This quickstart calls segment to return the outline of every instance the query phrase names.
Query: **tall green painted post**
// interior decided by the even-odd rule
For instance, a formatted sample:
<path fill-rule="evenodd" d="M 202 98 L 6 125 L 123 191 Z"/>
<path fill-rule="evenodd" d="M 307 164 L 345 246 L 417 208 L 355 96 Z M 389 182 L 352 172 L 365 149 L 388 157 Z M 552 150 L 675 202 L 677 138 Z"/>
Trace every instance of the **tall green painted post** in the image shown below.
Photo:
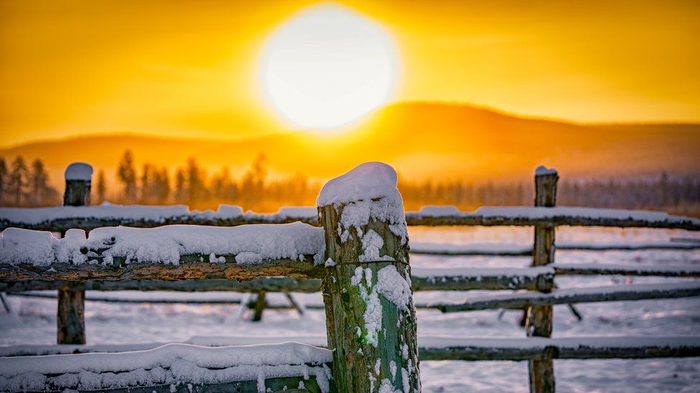
<path fill-rule="evenodd" d="M 396 173 L 390 166 L 380 163 L 366 163 L 327 183 L 318 198 L 320 221 L 324 227 L 326 242 L 326 272 L 322 286 L 327 322 L 328 345 L 333 351 L 333 377 L 339 392 L 368 392 L 389 391 L 416 392 L 420 390 L 418 351 L 416 333 L 416 316 L 411 287 L 407 229 L 401 196 L 398 191 Z"/>

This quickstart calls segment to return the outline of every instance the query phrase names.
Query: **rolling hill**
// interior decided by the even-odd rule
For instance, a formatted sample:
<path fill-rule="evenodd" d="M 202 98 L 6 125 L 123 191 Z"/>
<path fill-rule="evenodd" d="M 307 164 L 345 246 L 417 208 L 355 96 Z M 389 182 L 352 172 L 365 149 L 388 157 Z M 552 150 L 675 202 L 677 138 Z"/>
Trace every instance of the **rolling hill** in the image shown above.
<path fill-rule="evenodd" d="M 700 175 L 700 124 L 629 124 L 587 125 L 555 120 L 521 117 L 473 106 L 415 102 L 395 104 L 379 110 L 362 124 L 339 133 L 323 135 L 307 132 L 281 132 L 253 138 L 230 140 L 163 138 L 134 133 L 113 135 L 95 134 L 66 139 L 41 141 L 0 149 L 0 156 L 10 159 L 19 154 L 30 160 L 40 156 L 48 166 L 54 182 L 60 181 L 63 168 L 72 161 L 86 161 L 112 175 L 120 157 L 127 148 L 132 150 L 139 165 L 145 161 L 173 168 L 184 163 L 188 157 L 194 157 L 211 171 L 225 165 L 230 167 L 235 176 L 240 176 L 258 153 L 264 153 L 268 159 L 271 175 L 278 176 L 299 172 L 317 179 L 325 179 L 339 174 L 364 161 L 383 161 L 395 166 L 404 178 L 415 179 L 497 181 L 529 177 L 536 166 L 542 164 L 558 168 L 564 177 L 607 176 L 639 176 L 656 175 L 663 171 L 678 175 Z"/>

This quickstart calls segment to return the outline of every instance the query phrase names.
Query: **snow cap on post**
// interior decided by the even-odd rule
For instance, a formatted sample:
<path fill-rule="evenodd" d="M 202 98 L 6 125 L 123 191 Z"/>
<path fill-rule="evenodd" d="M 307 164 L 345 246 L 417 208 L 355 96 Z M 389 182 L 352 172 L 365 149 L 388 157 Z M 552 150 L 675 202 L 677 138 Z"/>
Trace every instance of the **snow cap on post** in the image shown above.
<path fill-rule="evenodd" d="M 317 199 L 318 206 L 324 206 L 332 204 L 341 204 L 355 201 L 376 199 L 385 197 L 402 199 L 397 188 L 397 175 L 394 169 L 389 165 L 379 162 L 368 162 L 360 165 L 343 175 L 331 180 L 324 185 Z"/>
<path fill-rule="evenodd" d="M 91 179 L 93 172 L 92 166 L 86 163 L 80 162 L 76 162 L 69 165 L 66 169 L 64 174 L 65 180 L 71 180 L 84 181 L 88 182 L 92 180 Z"/>
<path fill-rule="evenodd" d="M 88 163 L 77 162 L 69 165 L 66 169 L 64 175 L 65 179 L 64 206 L 90 206 L 91 179 L 93 168 Z"/>
<path fill-rule="evenodd" d="M 343 243 L 348 240 L 351 228 L 354 228 L 357 234 L 363 241 L 363 249 L 373 248 L 371 238 L 365 239 L 365 227 L 371 221 L 383 222 L 387 224 L 392 233 L 400 238 L 400 244 L 407 244 L 408 238 L 403 201 L 397 187 L 397 174 L 391 166 L 380 162 L 370 162 L 359 165 L 343 175 L 328 181 L 323 187 L 317 199 L 318 207 L 332 206 L 339 210 L 339 234 Z"/>
<path fill-rule="evenodd" d="M 536 176 L 557 175 L 558 173 L 556 169 L 552 168 L 548 168 L 543 165 L 541 165 L 536 168 L 535 172 L 535 176 Z"/>

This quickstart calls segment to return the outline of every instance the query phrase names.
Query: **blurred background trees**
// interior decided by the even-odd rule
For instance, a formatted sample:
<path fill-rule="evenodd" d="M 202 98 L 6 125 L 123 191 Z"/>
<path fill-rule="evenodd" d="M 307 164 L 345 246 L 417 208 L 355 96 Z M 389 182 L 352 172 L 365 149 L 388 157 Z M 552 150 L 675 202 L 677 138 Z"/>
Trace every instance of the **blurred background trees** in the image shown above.
<path fill-rule="evenodd" d="M 61 196 L 58 191 L 49 184 L 49 178 L 43 162 L 38 158 L 28 166 L 22 156 L 16 156 L 9 165 L 4 158 L 0 157 L 0 206 L 24 206 L 31 207 L 61 205 Z"/>
<path fill-rule="evenodd" d="M 267 157 L 261 152 L 237 178 L 229 167 L 223 167 L 211 174 L 194 158 L 190 158 L 172 172 L 166 167 L 144 162 L 137 166 L 136 159 L 130 150 L 126 150 L 119 161 L 114 178 L 117 182 L 109 183 L 104 169 L 98 169 L 93 180 L 93 198 L 95 205 L 107 201 L 112 203 L 157 205 L 185 204 L 194 209 L 216 209 L 219 204 L 239 205 L 258 212 L 273 212 L 282 206 L 313 206 L 322 184 L 298 173 L 282 178 L 270 179 Z M 558 205 L 615 208 L 664 210 L 679 214 L 700 216 L 700 177 L 681 177 L 662 174 L 645 178 L 600 178 L 578 179 L 562 177 L 559 187 Z M 399 186 L 407 210 L 416 210 L 425 205 L 454 205 L 465 210 L 472 210 L 481 206 L 531 206 L 533 197 L 532 181 L 471 183 L 456 181 L 452 182 L 412 181 L 399 176 Z M 61 194 L 52 186 L 43 163 L 39 158 L 28 165 L 22 156 L 16 156 L 11 161 L 0 157 L 0 206 L 57 206 L 61 204 Z"/>

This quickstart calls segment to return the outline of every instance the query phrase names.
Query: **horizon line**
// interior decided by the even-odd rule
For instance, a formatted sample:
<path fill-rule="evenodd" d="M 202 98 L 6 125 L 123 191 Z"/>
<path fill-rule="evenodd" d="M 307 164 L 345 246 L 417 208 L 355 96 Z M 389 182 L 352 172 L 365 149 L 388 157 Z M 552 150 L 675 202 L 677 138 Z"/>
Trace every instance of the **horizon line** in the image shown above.
<path fill-rule="evenodd" d="M 468 107 L 474 109 L 492 112 L 501 115 L 520 119 L 545 121 L 582 126 L 642 126 L 665 125 L 695 125 L 700 126 L 700 118 L 696 122 L 673 120 L 645 121 L 619 121 L 585 122 L 562 118 L 521 114 L 504 110 L 490 106 L 460 101 L 419 100 L 393 102 L 376 109 L 369 114 L 369 118 L 386 108 L 405 105 L 438 105 L 456 107 Z M 59 137 L 49 137 L 34 139 L 29 139 L 25 141 L 7 144 L 0 143 L 0 150 L 9 150 L 33 144 L 61 142 L 90 137 L 146 137 L 154 139 L 224 141 L 228 142 L 248 140 L 266 136 L 304 132 L 309 130 L 302 128 L 288 128 L 286 129 L 279 129 L 273 132 L 263 133 L 254 136 L 234 137 L 229 138 L 221 137 L 166 135 L 153 133 L 146 131 L 135 131 L 131 130 L 117 131 L 96 131 L 84 133 L 78 132 L 77 134 Z"/>

